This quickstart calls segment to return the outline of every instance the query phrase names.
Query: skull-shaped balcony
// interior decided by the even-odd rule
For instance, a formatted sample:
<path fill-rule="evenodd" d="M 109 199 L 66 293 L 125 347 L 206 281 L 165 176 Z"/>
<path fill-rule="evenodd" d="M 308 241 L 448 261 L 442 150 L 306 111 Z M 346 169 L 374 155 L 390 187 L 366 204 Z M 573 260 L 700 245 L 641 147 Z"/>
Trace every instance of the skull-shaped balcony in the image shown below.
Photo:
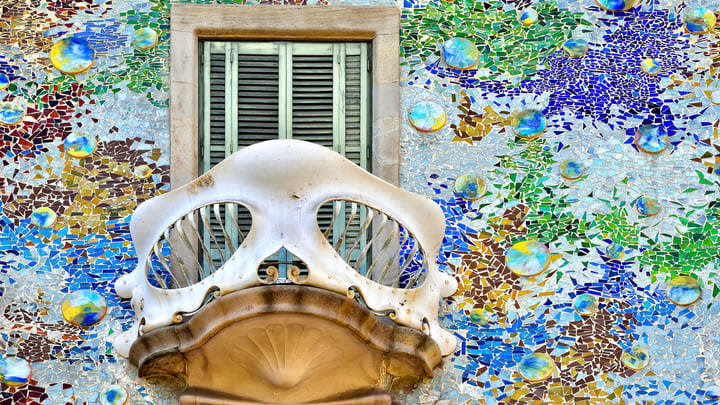
<path fill-rule="evenodd" d="M 455 348 L 455 338 L 437 324 L 440 301 L 457 290 L 453 277 L 440 271 L 435 261 L 444 233 L 444 218 L 440 208 L 428 199 L 400 189 L 380 180 L 329 149 L 303 141 L 281 140 L 259 143 L 237 152 L 188 185 L 148 201 L 138 207 L 131 223 L 131 232 L 139 260 L 137 269 L 119 279 L 115 288 L 122 297 L 131 298 L 135 314 L 134 325 L 115 340 L 116 349 L 139 367 L 139 374 L 147 379 L 170 381 L 188 387 L 180 397 L 181 403 L 277 403 L 354 404 L 390 403 L 389 390 L 405 387 L 432 375 L 432 369 Z"/>

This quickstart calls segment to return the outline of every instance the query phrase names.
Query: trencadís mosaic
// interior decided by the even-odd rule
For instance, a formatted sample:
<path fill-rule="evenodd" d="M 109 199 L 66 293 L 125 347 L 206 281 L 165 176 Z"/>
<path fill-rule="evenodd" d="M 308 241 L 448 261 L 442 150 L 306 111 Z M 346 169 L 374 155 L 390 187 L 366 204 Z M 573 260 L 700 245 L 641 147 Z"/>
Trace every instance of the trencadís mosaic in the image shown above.
<path fill-rule="evenodd" d="M 439 263 L 459 280 L 460 291 L 445 303 L 442 325 L 455 333 L 459 346 L 432 380 L 394 398 L 401 404 L 473 404 L 596 403 L 712 404 L 720 402 L 720 281 L 720 163 L 719 2 L 567 0 L 554 1 L 388 0 L 224 0 L 211 3 L 261 3 L 277 7 L 378 5 L 401 8 L 402 97 L 401 186 L 432 197 L 444 210 L 447 226 Z M 172 404 L 176 395 L 138 379 L 125 360 L 116 356 L 110 342 L 117 332 L 128 327 L 133 309 L 113 291 L 113 281 L 137 265 L 127 224 L 138 204 L 169 189 L 168 95 L 170 2 L 154 0 L 7 1 L 0 3 L 4 24 L 0 25 L 0 168 L 0 404 L 83 403 Z"/>

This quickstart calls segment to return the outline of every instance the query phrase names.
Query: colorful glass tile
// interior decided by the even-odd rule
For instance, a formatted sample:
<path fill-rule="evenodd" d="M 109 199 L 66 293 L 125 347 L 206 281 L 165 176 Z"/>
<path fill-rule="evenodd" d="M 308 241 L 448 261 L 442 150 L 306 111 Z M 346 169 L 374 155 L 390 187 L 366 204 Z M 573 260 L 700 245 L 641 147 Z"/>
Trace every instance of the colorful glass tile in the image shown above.
<path fill-rule="evenodd" d="M 572 38 L 565 41 L 562 46 L 563 51 L 570 57 L 581 57 L 585 55 L 589 50 L 589 46 L 587 42 L 583 39 L 572 39 Z"/>
<path fill-rule="evenodd" d="M 52 46 L 50 53 L 50 59 L 57 70 L 66 74 L 78 74 L 87 71 L 93 64 L 95 57 L 95 51 L 86 39 L 78 36 L 69 35 L 61 39 Z"/>
<path fill-rule="evenodd" d="M 709 9 L 701 7 L 694 8 L 690 8 L 683 17 L 683 21 L 686 29 L 689 33 L 698 34 L 704 34 L 712 30 L 716 24 L 716 17 L 713 11 Z"/>
<path fill-rule="evenodd" d="M 113 384 L 104 389 L 99 396 L 99 400 L 102 405 L 122 405 L 126 403 L 128 398 L 128 394 L 126 389 L 122 385 Z"/>
<path fill-rule="evenodd" d="M 702 291 L 700 285 L 697 279 L 689 276 L 679 276 L 670 280 L 666 290 L 668 299 L 675 304 L 680 305 L 690 305 L 701 299 Z"/>
<path fill-rule="evenodd" d="M 552 260 L 551 253 L 547 246 L 535 240 L 527 240 L 515 244 L 506 252 L 506 265 L 512 272 L 520 276 L 528 277 L 538 275 L 547 269 Z"/>
<path fill-rule="evenodd" d="M 31 222 L 36 226 L 40 228 L 47 228 L 52 227 L 55 223 L 57 219 L 57 215 L 53 209 L 46 207 L 41 207 L 34 210 L 31 214 Z"/>
<path fill-rule="evenodd" d="M 625 254 L 625 250 L 623 245 L 616 243 L 614 243 L 610 245 L 605 249 L 605 253 L 609 258 L 617 260 L 621 259 L 624 255 Z"/>
<path fill-rule="evenodd" d="M 529 7 L 522 10 L 518 13 L 518 20 L 522 25 L 526 26 L 530 26 L 534 24 L 538 21 L 539 17 L 538 13 L 534 8 Z"/>
<path fill-rule="evenodd" d="M 154 47 L 157 43 L 158 39 L 158 35 L 156 31 L 149 27 L 145 27 L 139 29 L 134 32 L 134 36 L 133 43 L 135 47 L 141 50 L 146 50 Z"/>
<path fill-rule="evenodd" d="M 573 307 L 578 314 L 585 316 L 591 315 L 597 312 L 599 304 L 598 299 L 595 295 L 584 293 L 576 297 L 573 302 Z"/>
<path fill-rule="evenodd" d="M 77 290 L 67 295 L 62 305 L 62 313 L 65 320 L 75 325 L 84 327 L 91 326 L 101 321 L 105 315 L 107 310 L 107 305 L 105 300 L 101 295 L 94 291 L 90 290 Z"/>
<path fill-rule="evenodd" d="M 146 179 L 152 175 L 152 171 L 150 167 L 147 165 L 139 165 L 135 167 L 134 171 L 133 171 L 135 176 L 140 179 Z"/>
<path fill-rule="evenodd" d="M 15 125 L 19 123 L 24 119 L 26 112 L 27 104 L 23 98 L 17 97 L 10 101 L 4 101 L 0 102 L 0 124 L 9 125 Z"/>
<path fill-rule="evenodd" d="M 413 105 L 408 114 L 408 120 L 413 127 L 422 132 L 432 132 L 438 130 L 444 126 L 446 121 L 446 114 L 444 109 L 437 103 L 430 101 L 423 101 Z"/>
<path fill-rule="evenodd" d="M 84 158 L 91 155 L 95 151 L 97 144 L 96 140 L 94 136 L 79 132 L 76 131 L 71 133 L 65 140 L 64 143 L 65 151 L 71 156 L 77 158 Z"/>
<path fill-rule="evenodd" d="M 720 161 L 714 164 L 712 169 L 715 174 L 720 175 Z"/>
<path fill-rule="evenodd" d="M 466 200 L 477 200 L 483 196 L 485 189 L 485 183 L 483 179 L 476 175 L 466 175 L 468 174 L 459 176 L 455 181 L 454 186 L 455 193 L 460 197 Z"/>
<path fill-rule="evenodd" d="M 443 58 L 447 65 L 453 68 L 462 70 L 467 69 L 472 69 L 477 65 L 479 53 L 475 44 L 467 39 L 458 37 L 454 37 L 447 41 L 441 46 Z"/>
<path fill-rule="evenodd" d="M 657 214 L 660 210 L 660 203 L 655 199 L 648 197 L 639 197 L 636 203 L 636 208 L 640 215 L 645 216 L 653 216 Z"/>
<path fill-rule="evenodd" d="M 645 348 L 638 346 L 634 346 L 629 349 L 624 351 L 621 356 L 621 360 L 624 366 L 630 369 L 635 370 L 640 370 L 644 368 L 648 365 L 650 361 L 650 357 Z"/>
<path fill-rule="evenodd" d="M 475 308 L 470 311 L 470 317 L 475 324 L 483 325 L 488 323 L 488 313 L 485 309 L 479 308 Z"/>
<path fill-rule="evenodd" d="M 618 12 L 625 11 L 633 7 L 635 0 L 595 0 L 598 6 L 608 11 L 614 12 Z"/>
<path fill-rule="evenodd" d="M 551 376 L 555 368 L 555 364 L 551 357 L 546 353 L 532 353 L 521 360 L 518 364 L 518 370 L 521 376 L 526 380 L 530 382 L 536 382 L 545 380 Z"/>
<path fill-rule="evenodd" d="M 650 124 L 641 126 L 636 130 L 635 141 L 636 146 L 641 150 L 647 153 L 654 154 L 664 151 L 669 146 L 669 138 L 666 130 L 662 125 Z"/>
<path fill-rule="evenodd" d="M 29 383 L 30 379 L 32 376 L 32 368 L 29 362 L 22 358 L 11 356 L 0 359 L 0 381 L 9 386 L 21 386 Z"/>
<path fill-rule="evenodd" d="M 8 88 L 10 81 L 7 75 L 3 73 L 0 73 L 0 90 L 4 90 Z"/>
<path fill-rule="evenodd" d="M 656 75 L 660 73 L 662 69 L 660 63 L 657 59 L 651 58 L 644 58 L 641 63 L 641 70 L 646 73 L 650 75 Z"/>
<path fill-rule="evenodd" d="M 583 162 L 575 159 L 568 159 L 561 162 L 560 167 L 560 173 L 563 178 L 570 180 L 576 180 L 580 178 L 584 175 L 586 168 Z"/>
<path fill-rule="evenodd" d="M 512 118 L 511 123 L 513 130 L 518 137 L 528 140 L 534 139 L 541 135 L 545 130 L 547 126 L 547 122 L 545 117 L 541 111 L 533 109 L 528 109 L 515 113 Z"/>

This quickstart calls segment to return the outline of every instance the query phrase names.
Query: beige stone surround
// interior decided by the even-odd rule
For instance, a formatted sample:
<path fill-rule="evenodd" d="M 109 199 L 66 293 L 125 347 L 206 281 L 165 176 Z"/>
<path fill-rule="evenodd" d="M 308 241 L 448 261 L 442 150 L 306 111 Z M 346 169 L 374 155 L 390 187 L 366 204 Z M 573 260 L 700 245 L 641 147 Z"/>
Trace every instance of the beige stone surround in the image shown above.
<path fill-rule="evenodd" d="M 372 170 L 374 174 L 395 185 L 399 185 L 400 137 L 399 43 L 399 10 L 394 7 L 354 7 L 227 5 L 202 5 L 176 4 L 171 7 L 170 50 L 170 84 L 171 188 L 175 189 L 198 177 L 198 80 L 198 42 L 205 39 L 226 40 L 364 41 L 372 41 Z"/>

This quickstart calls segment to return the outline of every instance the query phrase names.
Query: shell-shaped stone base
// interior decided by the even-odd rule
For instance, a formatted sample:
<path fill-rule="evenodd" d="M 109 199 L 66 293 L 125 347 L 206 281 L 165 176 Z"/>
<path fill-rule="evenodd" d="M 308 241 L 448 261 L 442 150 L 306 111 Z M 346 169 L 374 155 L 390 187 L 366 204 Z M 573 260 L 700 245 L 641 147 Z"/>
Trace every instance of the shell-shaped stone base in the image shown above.
<path fill-rule="evenodd" d="M 153 381 L 167 380 L 171 375 L 173 381 L 186 381 L 187 389 L 180 397 L 181 404 L 390 404 L 390 396 L 386 390 L 405 387 L 431 375 L 441 358 L 438 346 L 431 338 L 416 330 L 382 321 L 360 304 L 342 295 L 311 287 L 288 285 L 275 285 L 248 289 L 229 294 L 204 307 L 185 323 L 156 330 L 141 337 L 133 345 L 130 352 L 131 361 L 138 366 L 140 376 Z"/>

